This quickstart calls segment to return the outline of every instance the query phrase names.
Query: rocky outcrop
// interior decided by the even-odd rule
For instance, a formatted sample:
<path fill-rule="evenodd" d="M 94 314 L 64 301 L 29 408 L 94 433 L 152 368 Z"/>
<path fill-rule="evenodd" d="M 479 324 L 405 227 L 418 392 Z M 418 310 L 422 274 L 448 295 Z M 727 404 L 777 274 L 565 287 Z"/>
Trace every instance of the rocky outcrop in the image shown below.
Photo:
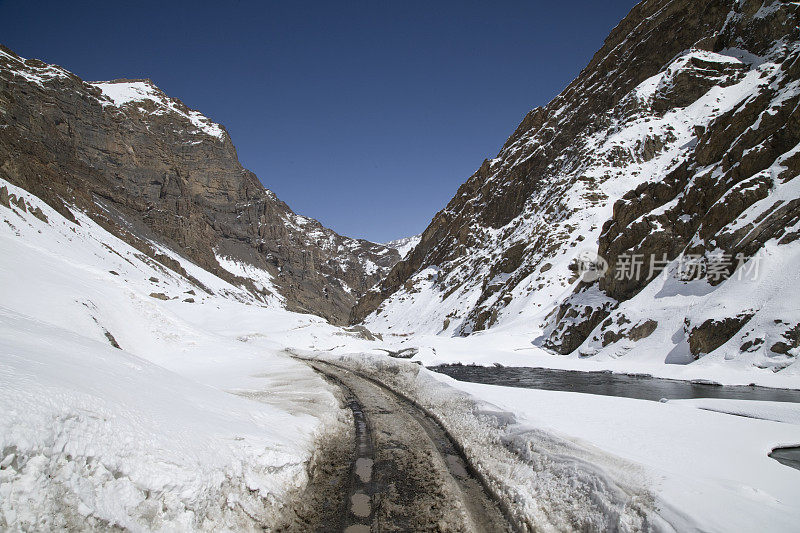
<path fill-rule="evenodd" d="M 61 68 L 35 60 L 25 60 L 4 47 L 0 51 L 0 177 L 35 194 L 73 221 L 71 210 L 79 208 L 154 258 L 162 245 L 227 280 L 248 287 L 256 296 L 282 298 L 288 308 L 317 314 L 337 323 L 345 322 L 357 297 L 377 282 L 400 257 L 396 251 L 382 245 L 343 237 L 312 219 L 295 214 L 239 163 L 235 149 L 225 129 L 172 97 L 168 97 L 149 80 L 120 80 L 90 84 Z M 255 266 L 269 282 L 254 283 L 239 270 Z"/>
<path fill-rule="evenodd" d="M 799 314 L 750 305 L 757 291 L 777 291 L 763 280 L 744 282 L 741 275 L 765 247 L 779 246 L 766 261 L 780 273 L 779 259 L 796 253 L 800 196 L 795 182 L 800 170 L 800 53 L 797 4 L 775 0 L 712 0 L 707 2 L 644 0 L 619 23 L 582 73 L 549 104 L 528 113 L 494 159 L 485 161 L 425 230 L 418 246 L 354 307 L 351 322 L 365 321 L 371 328 L 464 335 L 502 323 L 521 322 L 541 347 L 563 354 L 622 356 L 638 343 L 662 342 L 669 362 L 690 362 L 694 357 L 749 339 L 784 347 L 776 323 L 795 325 Z M 607 268 L 592 279 L 578 279 L 576 258 L 587 251 Z M 778 369 L 786 366 L 764 350 L 751 357 L 755 364 Z M 732 330 L 742 314 L 753 318 Z M 746 310 L 729 303 L 741 299 Z M 680 298 L 684 316 L 676 316 Z M 737 297 L 721 296 L 739 290 Z M 790 348 L 788 358 L 799 354 Z"/>
<path fill-rule="evenodd" d="M 746 3 L 734 24 L 723 28 L 721 38 L 741 44 L 765 22 L 762 18 L 747 20 L 746 11 L 775 15 L 765 42 L 750 44 L 763 53 L 771 43 L 777 43 L 769 56 L 775 67 L 759 71 L 762 82 L 730 109 L 696 129 L 696 138 L 683 154 L 682 162 L 660 180 L 644 183 L 615 203 L 612 216 L 604 225 L 599 240 L 598 252 L 609 264 L 608 272 L 598 282 L 599 289 L 616 301 L 630 300 L 662 273 L 653 263 L 662 261 L 662 266 L 680 257 L 692 257 L 695 263 L 687 279 L 702 280 L 713 286 L 722 283 L 769 242 L 788 244 L 798 238 L 792 229 L 800 220 L 800 198 L 787 187 L 788 198 L 770 200 L 770 195 L 800 173 L 796 151 L 800 138 L 798 106 L 800 95 L 797 90 L 800 53 L 797 48 L 782 46 L 780 37 L 794 32 L 788 14 L 794 10 L 780 3 L 766 3 L 757 11 Z M 744 325 L 738 316 L 707 320 L 687 332 L 690 351 L 696 356 L 714 351 L 730 339 Z M 711 88 L 729 86 L 732 79 L 742 80 L 742 67 L 730 69 L 722 58 L 719 68 L 702 73 L 707 79 L 705 90 L 689 91 L 673 106 L 686 107 Z M 643 258 L 642 270 L 649 274 L 622 278 L 618 274 L 620 261 L 638 256 Z M 560 334 L 554 332 L 548 343 L 563 354 L 578 348 L 574 343 L 562 343 Z M 653 102 L 659 102 L 658 89 Z M 760 202 L 767 203 L 752 210 Z"/>
<path fill-rule="evenodd" d="M 752 318 L 752 314 L 733 317 L 727 317 L 720 320 L 714 320 L 710 319 L 697 326 L 692 328 L 688 333 L 688 340 L 691 353 L 696 357 L 710 353 L 721 346 L 730 339 Z"/>
<path fill-rule="evenodd" d="M 671 64 L 666 71 L 657 88 L 653 97 L 652 107 L 655 112 L 663 113 L 675 108 L 685 107 L 696 101 L 713 87 L 723 87 L 734 84 L 742 78 L 746 69 L 745 64 L 733 58 L 717 57 L 713 60 L 697 55 L 687 54 Z"/>

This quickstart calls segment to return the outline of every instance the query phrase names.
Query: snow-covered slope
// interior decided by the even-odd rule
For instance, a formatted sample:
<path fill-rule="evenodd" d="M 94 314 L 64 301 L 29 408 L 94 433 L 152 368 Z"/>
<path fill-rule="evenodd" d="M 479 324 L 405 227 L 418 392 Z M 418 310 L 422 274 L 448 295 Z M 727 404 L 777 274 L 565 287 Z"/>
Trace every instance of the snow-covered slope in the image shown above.
<path fill-rule="evenodd" d="M 91 84 L 100 89 L 105 97 L 109 99 L 117 108 L 127 105 L 144 106 L 148 104 L 157 106 L 155 110 L 149 112 L 155 115 L 170 113 L 176 113 L 187 119 L 198 131 L 222 140 L 226 133 L 224 129 L 197 111 L 188 109 L 178 101 L 167 96 L 149 80 L 116 80 L 107 82 L 96 82 Z"/>
<path fill-rule="evenodd" d="M 466 335 L 482 330 L 526 336 L 532 354 L 553 353 L 635 367 L 643 358 L 654 364 L 688 363 L 708 358 L 742 368 L 752 367 L 791 374 L 800 349 L 800 303 L 784 288 L 796 285 L 800 192 L 798 188 L 800 130 L 797 126 L 800 81 L 797 4 L 772 0 L 693 2 L 648 0 L 637 5 L 612 33 L 581 75 L 546 107 L 531 110 L 495 158 L 486 161 L 424 231 L 420 243 L 355 308 L 351 318 L 380 333 Z M 590 264 L 608 267 L 598 274 L 581 270 Z"/>
<path fill-rule="evenodd" d="M 184 277 L 112 235 L 77 209 L 71 222 L 33 195 L 0 179 L 9 194 L 10 207 L 0 206 L 0 407 L 0 529 L 44 530 L 121 527 L 132 530 L 190 530 L 251 529 L 275 524 L 291 494 L 304 488 L 315 439 L 338 427 L 338 403 L 326 385 L 311 370 L 282 353 L 289 331 L 294 342 L 312 341 L 310 330 L 335 331 L 320 318 L 291 313 L 211 274 L 182 258 Z"/>
<path fill-rule="evenodd" d="M 408 237 L 402 238 L 384 243 L 385 246 L 397 250 L 401 257 L 402 258 L 406 257 L 411 250 L 418 244 L 421 238 L 421 234 Z"/>

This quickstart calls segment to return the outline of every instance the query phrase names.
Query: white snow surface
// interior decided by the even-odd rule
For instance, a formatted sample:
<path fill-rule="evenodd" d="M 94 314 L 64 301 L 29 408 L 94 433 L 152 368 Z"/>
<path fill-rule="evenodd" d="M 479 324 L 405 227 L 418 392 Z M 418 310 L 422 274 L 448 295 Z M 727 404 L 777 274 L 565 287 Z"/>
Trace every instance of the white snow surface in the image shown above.
<path fill-rule="evenodd" d="M 643 482 L 654 495 L 661 516 L 679 531 L 794 531 L 800 521 L 796 492 L 800 482 L 800 472 L 769 458 L 768 454 L 774 447 L 800 444 L 800 425 L 753 419 L 696 409 L 681 402 L 660 402 L 576 393 L 525 389 L 459 382 L 442 375 L 435 375 L 437 379 L 516 414 L 519 424 L 558 435 L 579 446 L 588 445 L 638 465 L 644 473 Z"/>
<path fill-rule="evenodd" d="M 341 423 L 341 412 L 328 385 L 284 351 L 325 358 L 372 375 L 424 405 L 447 427 L 497 493 L 513 506 L 516 517 L 545 531 L 585 529 L 726 531 L 757 528 L 791 532 L 800 519 L 796 496 L 800 473 L 765 456 L 774 447 L 800 444 L 796 408 L 767 402 L 671 401 L 667 403 L 459 383 L 413 364 L 459 360 L 596 369 L 616 361 L 581 361 L 538 352 L 528 335 L 508 329 L 462 337 L 385 335 L 383 341 L 368 342 L 312 316 L 290 313 L 210 274 L 163 246 L 159 246 L 212 292 L 208 293 L 106 232 L 85 215 L 76 211 L 80 225 L 72 224 L 31 194 L 0 181 L 26 202 L 27 210 L 1 207 L 0 240 L 0 445 L 0 526 L 4 529 L 46 529 L 119 526 L 133 530 L 244 530 L 275 523 L 283 504 L 305 486 L 307 465 L 317 440 Z M 753 371 L 711 363 L 704 365 L 670 365 L 673 377 L 741 383 L 753 380 Z M 419 347 L 413 361 L 399 361 L 380 354 L 379 348 Z M 767 383 L 778 387 L 791 379 L 771 372 Z M 39 206 L 49 219 L 47 224 L 30 213 Z M 653 369 L 645 357 L 637 364 Z M 122 349 L 113 348 L 108 333 Z"/>
<path fill-rule="evenodd" d="M 306 467 L 316 440 L 340 422 L 338 404 L 327 385 L 305 366 L 282 352 L 288 333 L 296 343 L 334 329 L 319 318 L 265 306 L 246 292 L 207 273 L 201 280 L 214 294 L 208 293 L 106 232 L 81 212 L 74 213 L 81 225 L 71 223 L 33 196 L 1 180 L 14 196 L 25 198 L 27 210 L 0 208 L 0 288 L 0 452 L 0 529 L 52 529 L 120 526 L 134 531 L 252 529 L 275 520 L 284 502 L 306 484 Z M 30 213 L 31 208 L 39 206 L 48 218 L 47 224 Z M 180 263 L 193 275 L 204 271 L 182 258 Z M 195 304 L 182 301 L 193 291 Z M 149 296 L 163 293 L 168 301 Z M 112 347 L 111 336 L 122 349 Z"/>
<path fill-rule="evenodd" d="M 197 111 L 191 110 L 182 105 L 179 106 L 175 100 L 169 97 L 148 80 L 128 81 L 115 80 L 106 82 L 96 82 L 92 84 L 100 89 L 103 93 L 114 106 L 119 107 L 147 100 L 156 104 L 158 108 L 155 114 L 175 113 L 190 121 L 198 131 L 223 140 L 226 132 L 219 124 L 215 123 Z"/>
<path fill-rule="evenodd" d="M 778 422 L 732 415 L 694 407 L 716 402 L 717 406 L 753 403 L 762 415 L 797 413 L 794 404 L 783 406 L 775 402 L 743 402 L 700 400 L 660 402 L 578 393 L 537 390 L 460 382 L 406 361 L 375 354 L 348 354 L 336 349 L 323 352 L 304 352 L 304 356 L 324 359 L 376 378 L 428 409 L 457 439 L 474 466 L 484 476 L 494 492 L 512 504 L 516 518 L 543 531 L 595 530 L 714 531 L 796 531 L 800 510 L 796 496 L 800 472 L 767 457 L 772 448 L 800 444 L 800 425 L 795 421 Z"/>
<path fill-rule="evenodd" d="M 270 294 L 270 301 L 274 304 L 281 304 L 286 300 L 278 291 L 274 284 L 272 275 L 268 272 L 251 264 L 240 261 L 233 258 L 221 255 L 215 252 L 215 258 L 222 268 L 235 275 L 244 278 L 252 280 L 258 291 L 265 291 Z"/>
<path fill-rule="evenodd" d="M 717 398 L 697 398 L 695 399 L 669 400 L 669 403 L 673 403 L 705 410 L 745 417 L 800 425 L 800 404 L 788 402 L 781 402 L 746 400 L 721 399 Z"/>
<path fill-rule="evenodd" d="M 401 257 L 401 258 L 405 258 L 411 250 L 413 250 L 420 241 L 422 236 L 421 234 L 420 234 L 409 237 L 401 238 L 384 243 L 384 246 L 397 250 Z"/>

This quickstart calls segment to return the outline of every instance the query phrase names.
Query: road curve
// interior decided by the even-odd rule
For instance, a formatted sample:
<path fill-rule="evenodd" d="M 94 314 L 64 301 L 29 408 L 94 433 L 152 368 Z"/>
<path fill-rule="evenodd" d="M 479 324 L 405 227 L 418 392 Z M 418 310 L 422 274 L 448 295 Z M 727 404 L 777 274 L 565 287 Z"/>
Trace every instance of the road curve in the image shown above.
<path fill-rule="evenodd" d="M 331 364 L 317 361 L 306 361 L 317 371 L 341 388 L 355 423 L 355 443 L 349 479 L 342 491 L 345 501 L 338 524 L 326 524 L 325 530 L 352 533 L 403 531 L 432 531 L 485 532 L 513 531 L 494 500 L 487 494 L 479 480 L 472 475 L 464 458 L 439 424 L 421 409 L 402 397 L 373 381 Z"/>

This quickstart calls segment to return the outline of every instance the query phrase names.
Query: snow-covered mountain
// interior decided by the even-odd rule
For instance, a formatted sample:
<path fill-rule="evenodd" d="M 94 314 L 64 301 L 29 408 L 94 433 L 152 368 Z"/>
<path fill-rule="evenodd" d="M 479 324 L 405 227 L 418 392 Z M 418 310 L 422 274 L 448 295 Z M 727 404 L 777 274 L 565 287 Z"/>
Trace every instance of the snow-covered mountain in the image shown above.
<path fill-rule="evenodd" d="M 72 215 L 69 206 L 78 207 L 103 226 L 156 261 L 170 250 L 266 301 L 278 301 L 289 309 L 314 313 L 338 323 L 345 321 L 357 297 L 381 278 L 400 257 L 393 249 L 370 242 L 341 236 L 313 219 L 297 215 L 259 182 L 255 175 L 242 167 L 225 128 L 164 93 L 149 80 L 119 80 L 89 84 L 64 69 L 35 60 L 21 58 L 5 47 L 0 50 L 0 177 L 36 195 L 69 219 Z"/>
<path fill-rule="evenodd" d="M 384 243 L 386 247 L 397 250 L 401 257 L 404 258 L 419 242 L 421 238 L 421 234 L 408 237 L 402 238 Z"/>
<path fill-rule="evenodd" d="M 598 360 L 646 357 L 668 363 L 688 363 L 702 357 L 779 371 L 793 364 L 800 353 L 800 304 L 790 288 L 800 284 L 800 188 L 800 126 L 800 51 L 797 3 L 772 0 L 716 0 L 707 2 L 644 0 L 613 31 L 582 73 L 547 106 L 530 111 L 494 159 L 486 160 L 424 232 L 418 245 L 355 307 L 350 320 L 382 333 L 468 335 L 485 329 L 526 334 L 540 349 Z"/>

